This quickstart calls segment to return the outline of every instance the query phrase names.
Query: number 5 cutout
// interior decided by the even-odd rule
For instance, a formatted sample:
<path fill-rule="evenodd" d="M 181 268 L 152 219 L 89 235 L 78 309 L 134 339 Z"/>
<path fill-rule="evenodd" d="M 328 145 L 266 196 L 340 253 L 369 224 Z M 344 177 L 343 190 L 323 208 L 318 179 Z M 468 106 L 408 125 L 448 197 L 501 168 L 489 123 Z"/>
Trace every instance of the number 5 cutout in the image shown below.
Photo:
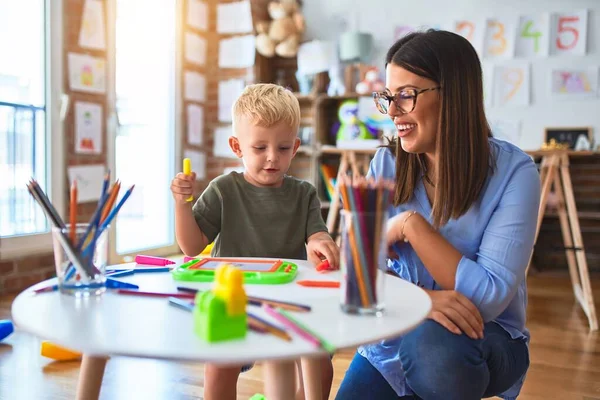
<path fill-rule="evenodd" d="M 567 14 L 553 14 L 552 23 L 551 49 L 553 54 L 585 55 L 587 47 L 587 27 L 588 13 L 587 9 Z"/>

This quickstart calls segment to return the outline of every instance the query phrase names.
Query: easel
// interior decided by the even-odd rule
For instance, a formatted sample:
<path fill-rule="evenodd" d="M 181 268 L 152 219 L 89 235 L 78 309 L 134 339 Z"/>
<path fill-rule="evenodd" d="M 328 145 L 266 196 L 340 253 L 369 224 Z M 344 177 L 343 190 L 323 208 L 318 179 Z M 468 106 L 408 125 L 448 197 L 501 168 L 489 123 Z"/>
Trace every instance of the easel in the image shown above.
<path fill-rule="evenodd" d="M 351 170 L 353 177 L 366 176 L 367 172 L 368 172 L 371 155 L 375 153 L 376 149 L 360 150 L 328 149 L 323 149 L 322 153 L 336 154 L 335 153 L 341 154 L 340 163 L 338 171 L 338 176 L 345 175 Z M 326 223 L 329 232 L 335 237 L 334 232 L 339 232 L 339 227 L 336 228 L 339 218 L 341 204 L 340 199 L 339 185 L 336 184 L 335 187 L 333 196 L 331 200 L 329 213 L 328 214 Z M 339 240 L 335 241 L 339 244 Z"/>
<path fill-rule="evenodd" d="M 569 156 L 566 150 L 531 152 L 530 155 L 542 155 L 540 174 L 542 185 L 540 202 L 535 239 L 537 242 L 549 195 L 553 186 L 558 202 L 558 214 L 569 271 L 575 297 L 588 318 L 591 332 L 598 330 L 598 322 L 589 275 L 588 267 L 579 222 L 569 170 Z M 528 265 L 526 273 L 530 270 Z"/>

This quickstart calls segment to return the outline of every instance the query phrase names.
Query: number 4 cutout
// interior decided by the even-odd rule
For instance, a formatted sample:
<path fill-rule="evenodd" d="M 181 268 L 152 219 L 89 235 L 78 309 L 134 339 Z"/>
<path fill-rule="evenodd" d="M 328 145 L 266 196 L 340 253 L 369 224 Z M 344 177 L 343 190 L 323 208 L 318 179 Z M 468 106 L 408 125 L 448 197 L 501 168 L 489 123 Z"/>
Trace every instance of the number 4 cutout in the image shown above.
<path fill-rule="evenodd" d="M 565 54 L 572 55 L 585 55 L 587 48 L 587 34 L 588 10 L 581 10 L 571 13 L 561 13 L 553 14 L 551 28 L 552 33 L 550 43 L 552 54 L 557 55 L 561 55 Z"/>
<path fill-rule="evenodd" d="M 550 18 L 549 14 L 541 14 L 539 15 L 530 15 L 520 17 L 516 43 L 516 57 L 543 56 L 548 56 L 550 26 L 549 22 Z"/>

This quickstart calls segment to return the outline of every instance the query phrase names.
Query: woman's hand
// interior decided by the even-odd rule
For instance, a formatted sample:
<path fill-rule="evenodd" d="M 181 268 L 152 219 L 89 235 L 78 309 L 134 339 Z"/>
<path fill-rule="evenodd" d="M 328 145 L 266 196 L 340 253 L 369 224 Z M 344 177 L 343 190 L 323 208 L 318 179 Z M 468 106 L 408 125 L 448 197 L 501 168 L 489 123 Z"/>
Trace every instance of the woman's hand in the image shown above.
<path fill-rule="evenodd" d="M 452 290 L 426 290 L 432 301 L 432 306 L 431 311 L 428 317 L 437 322 L 453 333 L 458 334 L 465 333 L 473 339 L 483 339 L 483 320 L 478 310 L 472 302 L 459 292 Z"/>
<path fill-rule="evenodd" d="M 414 218 L 418 218 L 419 214 L 413 211 L 405 211 L 388 220 L 387 224 L 386 239 L 388 250 L 388 257 L 392 259 L 399 257 L 397 253 L 393 248 L 394 244 L 401 243 L 405 240 L 405 225 L 410 219 Z"/>

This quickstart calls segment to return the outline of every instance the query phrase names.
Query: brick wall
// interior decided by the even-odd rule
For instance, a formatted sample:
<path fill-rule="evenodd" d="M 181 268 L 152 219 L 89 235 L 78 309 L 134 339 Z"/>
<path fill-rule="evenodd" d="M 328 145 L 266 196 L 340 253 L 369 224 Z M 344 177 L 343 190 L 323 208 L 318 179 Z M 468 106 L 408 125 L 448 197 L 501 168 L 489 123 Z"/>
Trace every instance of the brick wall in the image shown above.
<path fill-rule="evenodd" d="M 107 164 L 106 147 L 107 140 L 106 133 L 106 126 L 103 125 L 102 154 L 97 155 L 75 154 L 74 109 L 75 101 L 85 101 L 101 105 L 103 110 L 103 121 L 106 121 L 107 98 L 105 94 L 94 94 L 78 92 L 73 92 L 69 90 L 67 53 L 72 52 L 105 58 L 107 52 L 81 48 L 78 43 L 84 0 L 63 0 L 63 70 L 64 92 L 70 96 L 70 106 L 64 122 L 65 147 L 64 152 L 66 158 L 65 167 L 76 165 L 89 164 Z M 0 294 L 18 292 L 38 282 L 55 276 L 54 257 L 51 249 L 49 252 L 25 256 L 10 260 L 0 260 Z M 95 208 L 95 203 L 78 204 L 77 222 L 88 222 Z M 66 169 L 64 172 L 66 200 L 69 198 L 69 183 Z M 68 204 L 63 212 L 62 216 L 69 216 Z M 106 21 L 106 3 L 103 1 Z"/>

